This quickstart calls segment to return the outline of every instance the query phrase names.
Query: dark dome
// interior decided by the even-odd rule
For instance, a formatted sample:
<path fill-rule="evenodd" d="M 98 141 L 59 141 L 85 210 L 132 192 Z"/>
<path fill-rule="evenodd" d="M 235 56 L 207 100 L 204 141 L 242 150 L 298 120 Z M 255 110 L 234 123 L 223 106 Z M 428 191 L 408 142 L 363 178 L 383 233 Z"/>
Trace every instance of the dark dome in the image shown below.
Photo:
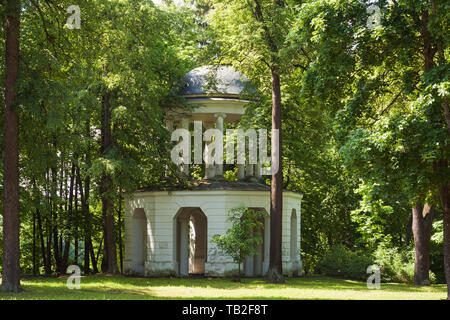
<path fill-rule="evenodd" d="M 182 81 L 182 86 L 179 94 L 188 96 L 207 95 L 238 96 L 244 88 L 246 82 L 248 81 L 244 75 L 233 68 L 228 66 L 203 66 L 194 69 L 186 74 Z"/>

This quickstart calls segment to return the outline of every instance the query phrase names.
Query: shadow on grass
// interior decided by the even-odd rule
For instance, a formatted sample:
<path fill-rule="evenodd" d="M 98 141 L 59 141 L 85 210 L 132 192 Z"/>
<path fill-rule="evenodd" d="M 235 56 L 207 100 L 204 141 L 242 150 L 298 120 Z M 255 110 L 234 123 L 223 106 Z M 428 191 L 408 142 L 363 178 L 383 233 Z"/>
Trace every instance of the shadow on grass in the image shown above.
<path fill-rule="evenodd" d="M 321 276 L 306 276 L 304 277 L 288 279 L 289 283 L 297 288 L 301 288 L 331 290 L 339 290 L 366 291 L 368 290 L 366 282 L 360 281 L 336 278 Z M 446 286 L 441 284 L 430 286 L 415 286 L 411 284 L 399 283 L 388 283 L 382 282 L 381 287 L 383 291 L 400 292 L 441 292 L 442 290 L 446 290 Z"/>
<path fill-rule="evenodd" d="M 321 297 L 326 297 L 329 292 L 338 292 L 345 299 L 346 292 L 355 292 L 368 293 L 366 282 L 339 279 L 320 276 L 311 276 L 296 278 L 287 278 L 285 284 L 267 284 L 265 278 L 243 278 L 241 283 L 233 282 L 231 278 L 144 278 L 124 276 L 99 275 L 82 276 L 80 290 L 69 290 L 66 285 L 68 276 L 60 277 L 54 277 L 26 276 L 22 277 L 22 284 L 25 291 L 18 294 L 12 294 L 0 293 L 0 299 L 29 299 L 86 300 L 91 299 L 138 300 L 142 299 L 177 300 L 191 299 L 198 300 L 210 299 L 227 300 L 235 299 L 240 300 L 299 299 L 297 297 L 275 292 L 271 295 L 270 290 L 290 289 L 328 291 L 320 294 Z M 445 285 L 441 285 L 429 287 L 416 287 L 405 284 L 382 283 L 382 292 L 405 293 L 436 293 L 445 292 Z M 189 290 L 198 288 L 220 289 L 231 292 L 217 293 L 216 296 L 209 297 Z M 253 296 L 254 290 L 265 290 L 266 295 Z M 180 293 L 180 296 L 174 296 L 170 291 L 176 294 L 184 289 L 189 289 L 184 293 Z M 251 292 L 233 292 L 239 289 L 251 290 Z M 318 299 L 317 293 L 311 293 L 311 299 Z M 302 296 L 302 299 L 309 299 L 309 296 Z"/>
<path fill-rule="evenodd" d="M 172 286 L 180 286 L 190 288 L 204 288 L 225 289 L 229 290 L 246 288 L 247 289 L 281 289 L 288 288 L 305 289 L 328 290 L 337 290 L 368 291 L 367 284 L 361 281 L 348 280 L 321 276 L 305 276 L 307 277 L 287 278 L 285 284 L 271 284 L 267 283 L 265 278 L 242 278 L 242 282 L 234 282 L 229 278 L 142 278 L 122 277 L 127 283 L 131 283 L 135 286 L 149 287 Z M 395 292 L 438 292 L 445 289 L 445 285 L 434 285 L 430 287 L 423 287 L 406 284 L 396 283 L 381 283 L 383 290 Z"/>

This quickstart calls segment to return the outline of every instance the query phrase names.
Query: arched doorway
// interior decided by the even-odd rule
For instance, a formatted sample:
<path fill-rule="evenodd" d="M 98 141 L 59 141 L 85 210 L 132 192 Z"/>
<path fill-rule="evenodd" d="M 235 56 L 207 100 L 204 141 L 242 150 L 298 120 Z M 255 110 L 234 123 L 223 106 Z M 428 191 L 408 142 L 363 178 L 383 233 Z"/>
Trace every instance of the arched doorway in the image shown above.
<path fill-rule="evenodd" d="M 174 251 L 177 270 L 177 274 L 181 276 L 198 275 L 203 275 L 205 272 L 205 265 L 207 258 L 207 217 L 200 208 L 196 207 L 192 208 L 182 208 L 177 214 L 174 219 L 175 237 L 175 241 L 176 247 Z"/>
<path fill-rule="evenodd" d="M 144 268 L 145 262 L 147 255 L 147 221 L 144 209 L 140 208 L 135 210 L 132 218 L 131 245 L 132 250 L 131 265 L 131 272 L 137 274 L 144 275 Z"/>
<path fill-rule="evenodd" d="M 293 276 L 297 276 L 298 274 L 298 254 L 297 231 L 298 233 L 297 228 L 298 223 L 297 219 L 296 210 L 292 209 L 290 225 L 290 256 L 291 266 L 293 274 Z"/>

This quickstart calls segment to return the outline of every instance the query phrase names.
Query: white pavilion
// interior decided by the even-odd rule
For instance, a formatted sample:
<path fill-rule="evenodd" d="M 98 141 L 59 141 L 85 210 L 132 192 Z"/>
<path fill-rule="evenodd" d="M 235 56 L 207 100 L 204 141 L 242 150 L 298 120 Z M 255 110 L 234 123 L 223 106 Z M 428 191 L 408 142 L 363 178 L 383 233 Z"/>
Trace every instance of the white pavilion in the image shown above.
<path fill-rule="evenodd" d="M 261 182 L 261 165 L 247 164 L 237 165 L 238 181 L 229 181 L 223 178 L 223 164 L 205 164 L 205 177 L 193 187 L 171 191 L 138 190 L 125 198 L 125 250 L 124 273 L 146 276 L 229 276 L 237 274 L 238 266 L 231 258 L 219 250 L 211 240 L 215 234 L 225 234 L 230 225 L 227 219 L 227 213 L 230 209 L 241 206 L 264 211 L 265 215 L 263 241 L 254 256 L 247 257 L 242 270 L 245 276 L 264 276 L 269 268 L 270 218 L 270 187 Z M 184 78 L 185 85 L 180 94 L 193 106 L 192 111 L 173 113 L 167 118 L 167 128 L 171 131 L 174 127 L 190 129 L 192 121 L 202 121 L 204 129 L 215 128 L 223 131 L 225 122 L 239 122 L 244 114 L 246 104 L 250 101 L 240 98 L 246 80 L 244 76 L 229 66 L 204 66 L 190 71 Z M 295 276 L 302 273 L 302 265 L 300 251 L 300 222 L 302 194 L 283 190 L 282 242 L 282 255 L 283 271 L 286 276 Z M 189 175 L 190 166 L 185 164 L 179 169 Z M 208 89 L 212 78 L 214 83 L 214 90 Z"/>

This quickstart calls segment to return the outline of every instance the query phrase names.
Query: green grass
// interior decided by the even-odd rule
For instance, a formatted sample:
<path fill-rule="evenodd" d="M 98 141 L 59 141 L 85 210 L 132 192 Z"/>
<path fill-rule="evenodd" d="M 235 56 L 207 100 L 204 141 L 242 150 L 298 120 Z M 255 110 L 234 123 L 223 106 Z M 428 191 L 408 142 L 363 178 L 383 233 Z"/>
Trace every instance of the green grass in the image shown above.
<path fill-rule="evenodd" d="M 69 290 L 66 285 L 67 277 L 55 278 L 31 277 L 24 277 L 21 281 L 24 292 L 13 294 L 0 292 L 0 300 L 7 299 L 56 299 L 60 300 L 107 299 L 224 299 L 342 299 L 380 300 L 427 299 L 446 299 L 446 285 L 433 285 L 429 287 L 416 287 L 412 285 L 391 283 L 382 283 L 379 290 L 369 290 L 364 282 L 338 279 L 317 276 L 297 278 L 288 278 L 285 284 L 281 285 L 267 284 L 263 278 L 244 278 L 241 283 L 231 282 L 230 278 L 137 278 L 118 276 L 94 275 L 81 278 L 81 288 L 77 290 Z"/>

